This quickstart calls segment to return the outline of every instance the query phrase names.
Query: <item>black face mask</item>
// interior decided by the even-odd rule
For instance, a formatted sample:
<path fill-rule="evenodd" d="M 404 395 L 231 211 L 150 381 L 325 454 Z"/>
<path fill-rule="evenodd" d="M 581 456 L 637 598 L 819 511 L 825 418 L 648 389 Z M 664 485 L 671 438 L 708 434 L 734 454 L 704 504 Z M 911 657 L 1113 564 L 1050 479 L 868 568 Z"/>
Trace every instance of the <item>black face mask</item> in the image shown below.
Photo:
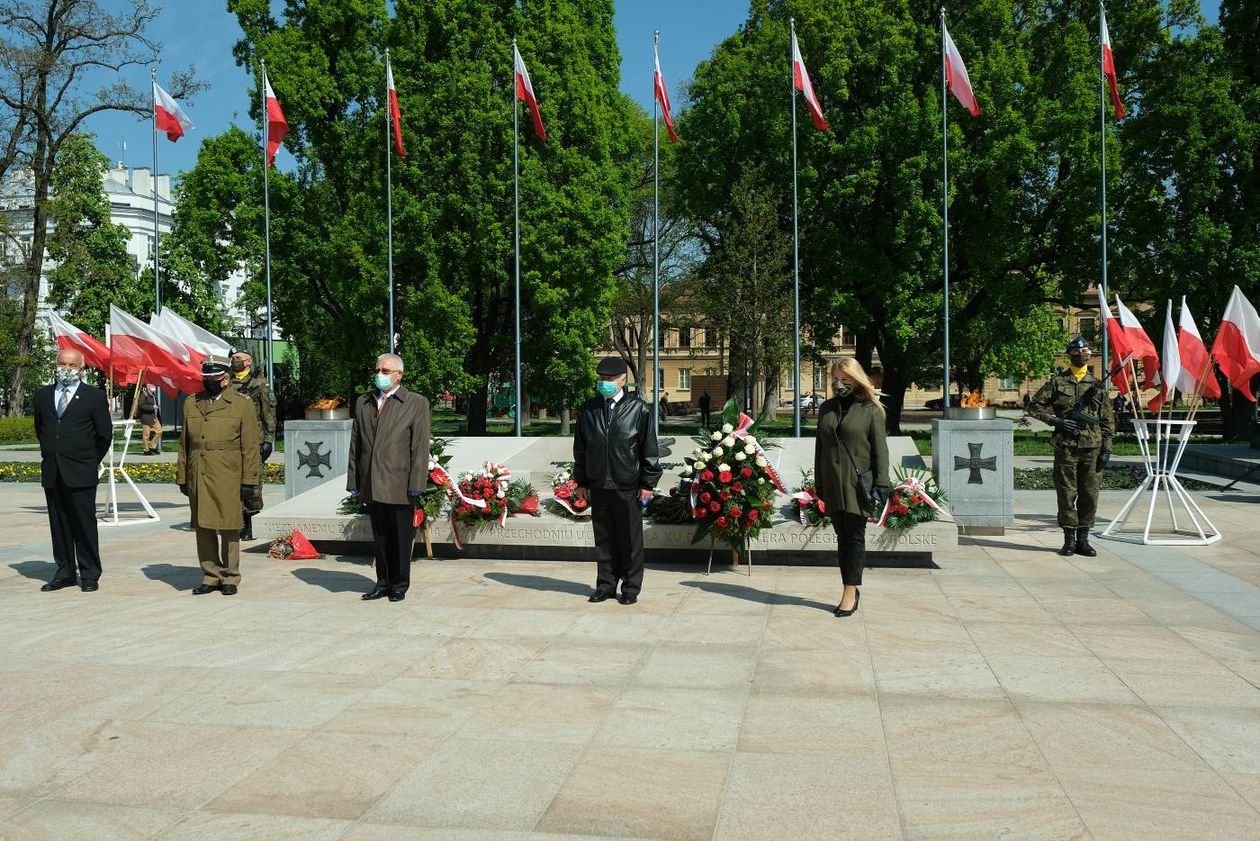
<path fill-rule="evenodd" d="M 833 381 L 833 390 L 836 395 L 843 398 L 852 394 L 852 388 L 837 380 L 838 381 Z"/>
<path fill-rule="evenodd" d="M 216 397 L 223 391 L 223 383 L 221 379 L 203 379 L 203 386 L 207 394 L 208 394 L 212 397 Z"/>

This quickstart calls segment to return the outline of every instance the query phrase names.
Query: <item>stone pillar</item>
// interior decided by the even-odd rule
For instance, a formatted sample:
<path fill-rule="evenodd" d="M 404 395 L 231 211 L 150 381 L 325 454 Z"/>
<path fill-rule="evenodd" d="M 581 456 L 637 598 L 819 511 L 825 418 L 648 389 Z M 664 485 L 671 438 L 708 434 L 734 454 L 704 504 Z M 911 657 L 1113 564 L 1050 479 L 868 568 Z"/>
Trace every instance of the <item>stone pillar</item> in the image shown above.
<path fill-rule="evenodd" d="M 348 468 L 348 450 L 353 420 L 288 420 L 284 427 L 285 457 L 285 499 L 291 498 L 346 473 Z"/>
<path fill-rule="evenodd" d="M 932 423 L 932 469 L 938 485 L 946 495 L 946 506 L 964 533 L 1003 534 L 1006 527 L 1013 526 L 1013 423 L 1006 419 L 976 420 L 934 419 Z"/>

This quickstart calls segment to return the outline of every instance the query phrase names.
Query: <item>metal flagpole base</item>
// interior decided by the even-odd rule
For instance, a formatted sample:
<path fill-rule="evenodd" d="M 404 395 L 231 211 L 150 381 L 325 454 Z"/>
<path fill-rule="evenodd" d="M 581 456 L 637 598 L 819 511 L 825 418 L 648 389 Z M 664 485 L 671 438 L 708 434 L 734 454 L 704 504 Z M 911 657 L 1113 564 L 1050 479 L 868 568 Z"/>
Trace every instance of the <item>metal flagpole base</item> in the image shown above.
<path fill-rule="evenodd" d="M 1148 420 L 1134 418 L 1133 424 L 1144 459 L 1147 474 L 1116 516 L 1098 536 L 1102 538 L 1146 545 L 1166 545 L 1205 546 L 1221 540 L 1222 535 L 1178 479 L 1176 473 L 1196 422 L 1160 419 Z M 1141 530 L 1124 530 L 1124 526 L 1136 508 L 1140 498 L 1149 492 L 1149 498 Z M 1152 532 L 1155 511 L 1161 499 L 1161 492 L 1168 511 L 1170 528 Z M 1190 525 L 1186 526 L 1178 521 L 1179 510 L 1189 517 Z"/>
<path fill-rule="evenodd" d="M 113 424 L 124 428 L 124 440 L 121 454 L 115 462 L 115 447 L 112 441 L 107 457 L 107 462 L 101 468 L 101 474 L 108 472 L 109 494 L 104 517 L 99 519 L 100 526 L 126 526 L 160 521 L 160 517 L 129 475 L 125 467 L 126 458 L 136 422 L 133 418 Z M 133 492 L 146 513 L 146 517 L 124 519 L 120 517 L 118 502 L 117 486 L 120 475 Z"/>

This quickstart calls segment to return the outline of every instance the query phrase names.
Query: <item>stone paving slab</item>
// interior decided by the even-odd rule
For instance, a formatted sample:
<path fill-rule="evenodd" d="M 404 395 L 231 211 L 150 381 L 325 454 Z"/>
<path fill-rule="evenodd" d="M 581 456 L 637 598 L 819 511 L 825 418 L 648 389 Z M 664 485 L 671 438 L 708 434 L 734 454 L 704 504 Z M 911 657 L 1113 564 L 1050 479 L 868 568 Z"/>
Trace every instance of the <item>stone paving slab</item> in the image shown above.
<path fill-rule="evenodd" d="M 199 580 L 183 499 L 169 486 L 148 486 L 163 521 L 101 531 L 106 568 L 99 593 L 37 591 L 53 571 L 41 490 L 29 485 L 0 486 L 0 840 L 95 839 L 345 839 L 884 839 L 1260 839 L 1260 558 L 1250 539 L 1253 507 L 1234 496 L 1196 496 L 1227 537 L 1214 547 L 1152 549 L 1098 540 L 1098 558 L 1059 558 L 1052 493 L 1017 493 L 1015 529 L 1000 537 L 967 538 L 933 570 L 869 569 L 858 615 L 841 621 L 830 616 L 841 586 L 833 568 L 762 566 L 750 578 L 726 568 L 706 578 L 697 567 L 650 567 L 639 605 L 587 604 L 591 564 L 450 559 L 415 562 L 410 597 L 400 604 L 357 600 L 373 581 L 368 559 L 347 555 L 283 564 L 250 547 L 238 597 L 188 595 Z M 1124 494 L 1105 494 L 1102 513 L 1117 511 Z"/>

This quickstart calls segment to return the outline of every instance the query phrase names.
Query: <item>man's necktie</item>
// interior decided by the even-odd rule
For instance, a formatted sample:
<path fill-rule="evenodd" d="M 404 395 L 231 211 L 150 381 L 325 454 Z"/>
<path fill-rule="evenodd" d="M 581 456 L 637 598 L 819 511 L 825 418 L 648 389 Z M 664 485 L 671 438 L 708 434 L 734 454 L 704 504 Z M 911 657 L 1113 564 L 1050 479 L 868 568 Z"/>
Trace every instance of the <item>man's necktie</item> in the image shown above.
<path fill-rule="evenodd" d="M 612 418 L 614 403 L 613 399 L 609 398 L 606 401 L 606 420 L 610 423 Z"/>
<path fill-rule="evenodd" d="M 57 405 L 57 415 L 59 419 L 62 416 L 67 408 L 70 397 L 70 392 L 68 388 L 63 387 Z"/>

